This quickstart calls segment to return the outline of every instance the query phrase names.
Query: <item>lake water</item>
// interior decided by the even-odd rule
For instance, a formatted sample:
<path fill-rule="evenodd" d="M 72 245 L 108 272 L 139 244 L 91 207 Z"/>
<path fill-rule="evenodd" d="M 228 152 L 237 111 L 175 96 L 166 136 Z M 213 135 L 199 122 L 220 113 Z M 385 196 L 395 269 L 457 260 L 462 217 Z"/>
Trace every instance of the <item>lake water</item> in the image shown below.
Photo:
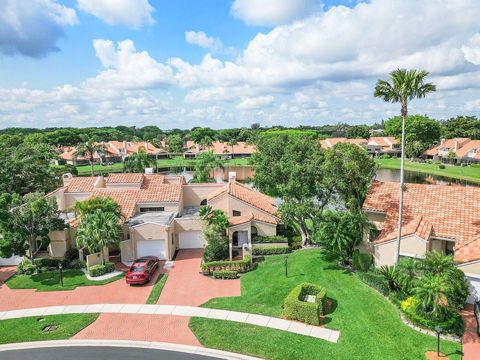
<path fill-rule="evenodd" d="M 404 175 L 406 183 L 429 184 L 465 186 L 479 186 L 479 184 L 473 183 L 463 180 L 423 173 L 409 171 L 405 171 Z M 223 169 L 218 168 L 214 170 L 213 176 L 217 182 L 224 182 L 228 180 L 228 172 L 235 172 L 237 180 L 243 182 L 249 182 L 253 176 L 254 172 L 252 166 L 235 166 L 233 167 L 226 167 Z M 378 169 L 376 173 L 376 180 L 383 181 L 393 181 L 398 182 L 400 178 L 400 170 L 392 169 Z M 172 174 L 183 175 L 187 182 L 192 178 L 194 173 L 193 168 L 183 167 L 184 168 L 164 169 L 158 172 L 166 174 Z"/>

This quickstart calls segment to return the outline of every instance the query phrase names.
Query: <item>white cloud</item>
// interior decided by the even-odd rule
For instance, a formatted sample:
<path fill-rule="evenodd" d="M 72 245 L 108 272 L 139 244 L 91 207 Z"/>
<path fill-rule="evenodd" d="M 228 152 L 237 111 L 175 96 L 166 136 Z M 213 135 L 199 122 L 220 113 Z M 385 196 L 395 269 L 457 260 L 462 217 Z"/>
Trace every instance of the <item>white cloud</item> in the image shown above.
<path fill-rule="evenodd" d="M 56 44 L 59 39 L 64 36 L 64 27 L 68 25 L 76 25 L 77 19 L 75 10 L 62 5 L 53 0 L 2 0 L 0 3 L 0 52 L 6 55 L 10 55 L 20 54 L 31 57 L 41 57 L 50 52 L 59 50 Z"/>
<path fill-rule="evenodd" d="M 274 101 L 274 97 L 270 95 L 266 95 L 268 96 L 262 96 L 246 98 L 241 101 L 236 107 L 238 109 L 243 110 L 247 110 L 263 108 L 267 106 L 271 106 L 272 105 Z"/>
<path fill-rule="evenodd" d="M 185 34 L 185 39 L 187 43 L 196 45 L 203 48 L 209 49 L 213 51 L 219 51 L 223 48 L 223 44 L 219 38 L 215 38 L 208 36 L 205 32 L 199 31 L 198 32 L 194 31 L 186 31 Z"/>
<path fill-rule="evenodd" d="M 306 16 L 317 10 L 321 9 L 321 4 L 319 0 L 235 0 L 231 8 L 232 15 L 242 20 L 249 25 L 258 25 L 273 26 L 288 23 L 292 21 Z"/>
<path fill-rule="evenodd" d="M 87 80 L 86 84 L 91 87 L 133 89 L 143 89 L 160 87 L 164 87 L 173 84 L 175 81 L 171 68 L 167 65 L 159 63 L 155 60 L 145 51 L 137 52 L 132 40 L 125 40 L 118 43 L 117 48 L 111 40 L 95 39 L 93 43 L 97 56 L 106 69 L 102 71 L 95 77 Z"/>
<path fill-rule="evenodd" d="M 153 15 L 154 9 L 150 4 L 148 0 L 77 0 L 77 7 L 82 11 L 98 17 L 110 25 L 124 25 L 133 28 L 139 28 L 144 25 L 152 25 L 154 22 Z"/>

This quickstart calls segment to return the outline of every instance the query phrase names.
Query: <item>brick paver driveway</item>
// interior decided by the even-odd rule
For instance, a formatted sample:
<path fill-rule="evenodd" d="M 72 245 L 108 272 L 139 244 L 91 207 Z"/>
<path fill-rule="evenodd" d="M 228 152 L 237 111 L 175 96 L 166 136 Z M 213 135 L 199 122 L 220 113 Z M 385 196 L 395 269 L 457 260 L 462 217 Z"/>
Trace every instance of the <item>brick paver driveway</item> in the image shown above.
<path fill-rule="evenodd" d="M 151 282 L 142 286 L 128 286 L 123 279 L 105 285 L 91 286 L 80 286 L 73 290 L 45 292 L 38 292 L 33 289 L 11 289 L 3 282 L 14 274 L 14 267 L 0 267 L 0 311 L 60 305 L 74 305 L 104 303 L 145 303 L 159 274 L 164 271 L 162 262 Z"/>
<path fill-rule="evenodd" d="M 191 331 L 188 326 L 189 317 L 162 315 L 130 314 L 110 314 L 104 313 L 92 324 L 75 335 L 73 339 L 121 340 L 148 341 L 153 341 L 174 343 L 188 345 L 201 346 L 199 342 Z"/>
<path fill-rule="evenodd" d="M 474 307 L 468 304 L 462 312 L 463 319 L 465 324 L 465 331 L 463 335 L 462 340 L 463 360 L 469 360 L 480 359 L 480 338 L 477 333 L 477 326 L 473 308 Z"/>
<path fill-rule="evenodd" d="M 236 296 L 241 296 L 240 284 L 240 280 L 215 280 L 200 274 L 200 270 L 201 258 L 203 253 L 202 249 L 188 249 L 179 251 L 175 260 L 173 268 L 169 270 L 169 273 L 167 281 L 159 299 L 158 304 L 177 305 L 198 306 L 213 298 L 219 297 Z"/>

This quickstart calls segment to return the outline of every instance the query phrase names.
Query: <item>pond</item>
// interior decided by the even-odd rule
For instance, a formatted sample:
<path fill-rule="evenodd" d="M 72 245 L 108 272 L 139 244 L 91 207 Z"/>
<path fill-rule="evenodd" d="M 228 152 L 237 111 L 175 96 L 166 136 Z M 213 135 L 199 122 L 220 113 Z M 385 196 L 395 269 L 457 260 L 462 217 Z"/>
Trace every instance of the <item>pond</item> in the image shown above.
<path fill-rule="evenodd" d="M 443 176 L 433 175 L 417 172 L 409 171 L 405 171 L 404 175 L 406 183 L 429 184 L 447 185 L 468 186 L 479 186 L 479 184 L 474 183 L 464 180 L 451 178 Z M 229 172 L 236 172 L 236 180 L 249 183 L 254 174 L 253 168 L 250 166 L 231 166 L 223 169 L 217 168 L 212 175 L 218 183 L 227 181 Z M 398 182 L 400 178 L 400 170 L 394 169 L 378 169 L 376 172 L 376 180 L 383 181 L 393 181 Z M 159 172 L 165 174 L 170 174 L 183 175 L 187 182 L 193 177 L 194 171 L 193 167 L 180 167 L 178 168 L 171 168 L 159 169 Z"/>

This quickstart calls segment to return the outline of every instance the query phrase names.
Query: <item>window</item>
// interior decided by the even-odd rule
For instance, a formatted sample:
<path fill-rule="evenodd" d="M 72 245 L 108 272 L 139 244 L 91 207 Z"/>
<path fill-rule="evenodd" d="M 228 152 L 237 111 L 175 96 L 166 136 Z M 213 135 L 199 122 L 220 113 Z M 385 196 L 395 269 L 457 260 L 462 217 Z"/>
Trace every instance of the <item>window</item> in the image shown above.
<path fill-rule="evenodd" d="M 369 241 L 372 242 L 377 238 L 380 233 L 380 230 L 376 229 L 375 227 L 371 227 L 369 231 Z"/>
<path fill-rule="evenodd" d="M 236 216 L 241 216 L 241 212 L 237 210 L 233 210 L 233 214 L 234 218 Z"/>
<path fill-rule="evenodd" d="M 144 207 L 140 208 L 140 210 L 141 213 L 150 212 L 160 212 L 165 211 L 165 208 L 163 207 Z"/>
<path fill-rule="evenodd" d="M 207 199 L 203 199 L 200 204 L 202 206 L 208 205 L 207 204 Z"/>

